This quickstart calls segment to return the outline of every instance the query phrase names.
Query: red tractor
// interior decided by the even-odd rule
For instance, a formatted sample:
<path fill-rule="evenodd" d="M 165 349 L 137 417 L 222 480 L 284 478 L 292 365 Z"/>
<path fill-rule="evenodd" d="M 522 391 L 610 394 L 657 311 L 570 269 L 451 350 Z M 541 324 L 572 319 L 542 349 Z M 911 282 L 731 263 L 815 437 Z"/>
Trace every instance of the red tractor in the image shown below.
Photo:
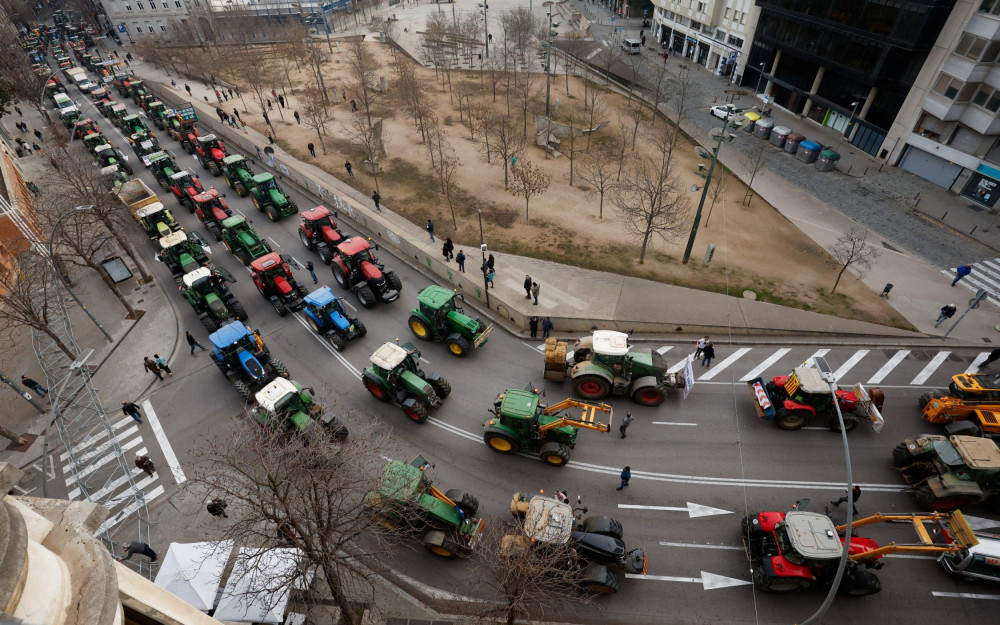
<path fill-rule="evenodd" d="M 224 200 L 225 194 L 221 196 L 215 188 L 210 189 L 195 196 L 192 199 L 195 214 L 217 241 L 222 241 L 222 221 L 232 215 L 232 211 Z"/>
<path fill-rule="evenodd" d="M 252 280 L 262 295 L 269 300 L 280 316 L 284 317 L 290 312 L 301 310 L 304 306 L 304 297 L 309 294 L 306 287 L 297 283 L 288 264 L 276 252 L 271 252 L 253 260 L 250 264 Z"/>
<path fill-rule="evenodd" d="M 763 419 L 773 421 L 780 429 L 795 430 L 817 421 L 835 431 L 840 431 L 840 424 L 829 385 L 816 368 L 808 366 L 795 367 L 790 375 L 775 376 L 771 381 L 764 383 L 761 377 L 746 382 L 758 416 Z M 839 388 L 835 389 L 836 401 L 842 414 L 845 429 L 850 432 L 863 420 L 869 421 L 877 434 L 885 424 L 881 412 L 884 400 L 884 393 L 878 386 L 869 391 L 859 383 L 853 387 L 853 392 Z"/>
<path fill-rule="evenodd" d="M 74 138 L 81 139 L 92 133 L 100 134 L 100 129 L 96 122 L 89 118 L 88 118 L 74 122 L 73 132 Z"/>
<path fill-rule="evenodd" d="M 227 156 L 226 148 L 216 135 L 212 134 L 197 137 L 197 141 L 195 145 L 195 153 L 200 162 L 215 176 L 221 175 L 222 171 L 221 167 L 223 159 Z"/>
<path fill-rule="evenodd" d="M 199 180 L 189 170 L 181 170 L 183 171 L 173 173 L 170 177 L 170 188 L 180 204 L 188 208 L 189 212 L 193 213 L 195 209 L 193 198 L 202 193 L 204 190 Z"/>
<path fill-rule="evenodd" d="M 299 229 L 299 237 L 304 246 L 308 249 L 317 251 L 323 263 L 328 264 L 332 262 L 335 248 L 346 239 L 338 229 L 337 225 L 328 209 L 323 206 L 318 206 L 301 214 L 302 220 Z"/>
<path fill-rule="evenodd" d="M 401 281 L 393 271 L 384 271 L 384 265 L 378 261 L 372 252 L 368 241 L 361 237 L 347 238 L 338 245 L 332 263 L 332 272 L 335 279 L 341 287 L 356 294 L 361 305 L 366 308 L 372 308 L 379 302 L 388 303 L 398 299 L 401 288 Z"/>
<path fill-rule="evenodd" d="M 194 154 L 196 142 L 199 135 L 198 131 L 195 127 L 195 120 L 184 120 L 179 114 L 175 113 L 166 120 L 167 133 L 180 143 L 182 148 L 190 154 Z"/>

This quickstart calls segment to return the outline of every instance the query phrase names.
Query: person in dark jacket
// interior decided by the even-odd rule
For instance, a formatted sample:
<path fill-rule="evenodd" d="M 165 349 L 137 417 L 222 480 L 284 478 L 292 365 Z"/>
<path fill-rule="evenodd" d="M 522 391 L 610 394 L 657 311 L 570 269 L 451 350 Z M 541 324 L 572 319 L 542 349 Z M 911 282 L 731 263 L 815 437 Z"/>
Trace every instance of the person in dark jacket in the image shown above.
<path fill-rule="evenodd" d="M 44 398 L 48 391 L 48 389 L 44 387 L 35 380 L 26 376 L 27 375 L 21 375 L 21 381 L 24 386 L 33 390 L 42 398 Z"/>
<path fill-rule="evenodd" d="M 956 284 L 956 283 L 972 273 L 972 269 L 971 265 L 967 264 L 966 265 L 960 266 L 956 269 L 956 276 L 951 285 L 953 288 Z"/>
<path fill-rule="evenodd" d="M 948 304 L 940 309 L 940 313 L 935 325 L 936 328 L 947 319 L 951 319 L 957 311 L 957 307 L 953 304 Z"/>
<path fill-rule="evenodd" d="M 140 419 L 141 413 L 139 407 L 134 403 L 127 401 L 122 401 L 122 411 L 124 415 L 132 417 L 137 423 L 142 423 L 141 417 Z"/>
<path fill-rule="evenodd" d="M 116 560 L 120 562 L 131 559 L 133 555 L 144 555 L 149 558 L 151 562 L 155 562 L 157 559 L 157 554 L 152 550 L 148 544 L 139 541 L 121 542 L 121 547 L 126 555 L 125 556 L 116 558 Z"/>
<path fill-rule="evenodd" d="M 715 355 L 714 344 L 708 341 L 702 351 L 702 365 L 706 367 L 710 366 L 711 362 Z"/>

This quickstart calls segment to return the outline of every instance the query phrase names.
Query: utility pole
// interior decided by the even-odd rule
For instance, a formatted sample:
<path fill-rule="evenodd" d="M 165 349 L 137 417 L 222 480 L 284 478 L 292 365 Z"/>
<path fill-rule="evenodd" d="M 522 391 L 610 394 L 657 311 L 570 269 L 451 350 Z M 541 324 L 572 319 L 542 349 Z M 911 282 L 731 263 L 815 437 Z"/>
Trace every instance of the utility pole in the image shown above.
<path fill-rule="evenodd" d="M 712 176 L 718 159 L 718 155 L 729 123 L 728 114 L 718 135 L 717 144 L 712 154 L 712 160 L 706 178 L 699 204 L 682 260 L 682 264 L 687 264 L 690 258 L 698 229 L 703 209 L 711 182 Z"/>
<path fill-rule="evenodd" d="M 490 40 L 488 26 L 488 5 L 485 1 L 481 6 L 483 8 L 484 26 L 485 48 L 485 59 L 489 60 L 489 46 Z"/>
<path fill-rule="evenodd" d="M 546 0 L 542 5 L 548 8 L 548 29 L 546 35 L 546 44 L 547 48 L 546 61 L 546 98 L 545 113 L 546 117 L 550 117 L 550 95 L 551 61 L 551 54 L 552 10 L 551 8 L 554 3 L 550 0 Z"/>

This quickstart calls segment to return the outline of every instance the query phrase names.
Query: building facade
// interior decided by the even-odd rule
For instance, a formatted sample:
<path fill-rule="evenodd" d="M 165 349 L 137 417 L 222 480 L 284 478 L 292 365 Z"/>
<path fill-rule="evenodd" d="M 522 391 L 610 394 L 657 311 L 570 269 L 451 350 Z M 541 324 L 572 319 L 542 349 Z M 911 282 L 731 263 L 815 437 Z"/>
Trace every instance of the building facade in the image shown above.
<path fill-rule="evenodd" d="M 654 8 L 653 21 L 654 35 L 662 48 L 672 54 L 686 58 L 692 62 L 712 69 L 720 75 L 735 76 L 741 63 L 741 51 L 744 45 L 751 12 L 754 8 L 752 0 L 653 0 Z"/>
<path fill-rule="evenodd" d="M 149 36 L 167 32 L 176 24 L 186 24 L 192 11 L 203 5 L 203 0 L 101 0 L 107 20 L 107 27 L 114 30 L 122 40 L 134 41 Z"/>

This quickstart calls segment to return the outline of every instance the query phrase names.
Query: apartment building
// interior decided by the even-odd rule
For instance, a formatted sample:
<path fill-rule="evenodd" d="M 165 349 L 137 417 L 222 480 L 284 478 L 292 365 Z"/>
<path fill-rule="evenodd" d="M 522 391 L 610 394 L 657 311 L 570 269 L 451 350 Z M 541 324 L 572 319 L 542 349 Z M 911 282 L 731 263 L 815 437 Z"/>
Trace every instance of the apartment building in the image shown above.
<path fill-rule="evenodd" d="M 167 32 L 176 24 L 185 25 L 189 19 L 191 11 L 203 5 L 203 0 L 101 0 L 105 13 L 108 27 L 113 29 L 123 41 L 135 41 L 149 36 Z"/>
<path fill-rule="evenodd" d="M 654 36 L 664 49 L 675 55 L 684 57 L 695 63 L 712 69 L 720 75 L 732 76 L 739 73 L 741 51 L 745 43 L 749 13 L 753 10 L 753 0 L 654 0 Z"/>

